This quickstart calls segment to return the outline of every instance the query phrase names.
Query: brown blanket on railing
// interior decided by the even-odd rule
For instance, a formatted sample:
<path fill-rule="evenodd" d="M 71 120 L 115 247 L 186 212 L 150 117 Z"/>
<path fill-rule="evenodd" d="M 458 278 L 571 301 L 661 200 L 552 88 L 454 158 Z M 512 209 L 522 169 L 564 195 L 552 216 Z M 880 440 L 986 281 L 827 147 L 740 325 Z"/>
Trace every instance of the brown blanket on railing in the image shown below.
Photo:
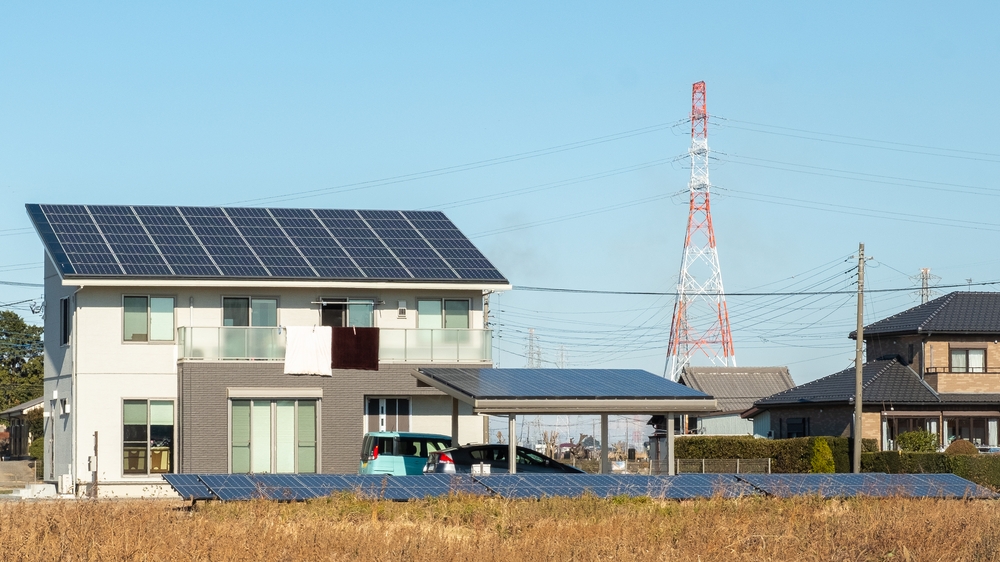
<path fill-rule="evenodd" d="M 379 352 L 379 328 L 334 327 L 332 339 L 332 355 L 331 368 L 339 369 L 378 370 L 379 366 L 378 358 Z"/>

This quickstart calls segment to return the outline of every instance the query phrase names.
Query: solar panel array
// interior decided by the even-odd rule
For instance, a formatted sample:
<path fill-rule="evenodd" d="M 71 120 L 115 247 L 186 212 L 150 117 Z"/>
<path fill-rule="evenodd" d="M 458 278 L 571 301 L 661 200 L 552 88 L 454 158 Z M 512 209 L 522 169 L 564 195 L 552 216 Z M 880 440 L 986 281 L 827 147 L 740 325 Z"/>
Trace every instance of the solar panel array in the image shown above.
<path fill-rule="evenodd" d="M 523 399 L 590 398 L 642 399 L 661 398 L 711 399 L 712 397 L 700 391 L 677 383 L 643 370 L 633 369 L 569 369 L 491 368 L 420 368 L 421 373 L 469 396 L 481 399 Z"/>
<path fill-rule="evenodd" d="M 443 213 L 436 211 L 406 211 L 93 205 L 28 205 L 27 210 L 47 249 L 64 276 L 98 277 L 269 278 L 293 279 L 488 282 L 508 282 L 504 277 Z"/>
<path fill-rule="evenodd" d="M 534 499 L 546 497 L 578 497 L 588 495 L 604 498 L 622 496 L 682 499 L 760 495 L 783 497 L 806 495 L 828 498 L 857 496 L 886 497 L 993 498 L 998 496 L 988 489 L 952 474 L 687 474 L 671 476 L 561 474 L 498 474 L 481 476 L 436 474 L 407 476 L 296 474 L 168 474 L 163 477 L 184 499 L 199 500 L 216 499 L 228 501 L 258 499 L 297 501 L 323 497 L 340 492 L 354 493 L 366 498 L 403 501 L 458 493 L 518 499 Z"/>

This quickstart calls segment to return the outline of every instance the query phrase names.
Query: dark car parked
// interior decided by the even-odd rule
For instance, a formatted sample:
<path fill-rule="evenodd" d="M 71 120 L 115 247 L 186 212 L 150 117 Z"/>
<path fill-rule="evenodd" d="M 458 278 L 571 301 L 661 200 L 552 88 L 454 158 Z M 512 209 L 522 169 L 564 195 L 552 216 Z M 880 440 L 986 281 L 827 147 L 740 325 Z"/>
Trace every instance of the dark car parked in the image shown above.
<path fill-rule="evenodd" d="M 450 448 L 430 453 L 423 473 L 471 473 L 473 465 L 485 464 L 490 466 L 490 474 L 510 472 L 508 458 L 509 446 L 504 444 L 488 444 L 486 445 L 469 445 Z M 516 473 L 584 473 L 579 469 L 559 462 L 551 458 L 524 447 L 517 447 Z"/>

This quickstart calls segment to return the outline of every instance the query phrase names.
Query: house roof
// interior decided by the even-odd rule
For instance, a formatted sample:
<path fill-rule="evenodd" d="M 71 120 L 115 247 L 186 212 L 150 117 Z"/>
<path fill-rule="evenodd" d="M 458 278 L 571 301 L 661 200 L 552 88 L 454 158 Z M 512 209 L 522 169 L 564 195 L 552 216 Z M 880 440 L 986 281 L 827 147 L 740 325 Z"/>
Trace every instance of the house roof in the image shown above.
<path fill-rule="evenodd" d="M 862 378 L 863 382 L 862 395 L 865 403 L 939 403 L 938 395 L 908 366 L 903 364 L 896 358 L 870 361 L 864 364 Z M 855 395 L 855 370 L 853 367 L 773 395 L 755 402 L 755 406 L 787 405 L 813 403 L 852 402 Z"/>
<path fill-rule="evenodd" d="M 673 412 L 713 412 L 717 410 L 716 400 L 711 396 L 645 371 L 632 369 L 505 369 L 483 368 L 420 368 L 414 376 L 422 383 L 434 387 L 459 400 L 472 405 L 474 413 L 505 414 L 537 413 L 542 414 L 570 413 L 577 414 L 631 414 Z"/>
<path fill-rule="evenodd" d="M 0 417 L 9 417 L 12 415 L 20 415 L 28 411 L 42 406 L 45 397 L 39 397 L 14 406 L 5 410 L 0 413 Z"/>
<path fill-rule="evenodd" d="M 934 332 L 939 333 L 1000 333 L 1000 292 L 953 292 L 873 323 L 864 327 L 864 335 L 914 334 Z M 856 337 L 856 331 L 852 331 L 850 335 L 852 339 Z"/>
<path fill-rule="evenodd" d="M 509 285 L 508 281 L 452 222 L 440 211 L 405 211 L 107 205 L 29 205 L 25 207 L 49 255 L 63 279 L 132 280 L 256 280 L 308 282 L 346 281 Z"/>
<path fill-rule="evenodd" d="M 789 374 L 787 367 L 684 367 L 678 382 L 694 389 L 710 394 L 716 398 L 723 413 L 734 412 L 741 412 L 753 406 L 755 401 L 792 388 L 796 386 Z"/>

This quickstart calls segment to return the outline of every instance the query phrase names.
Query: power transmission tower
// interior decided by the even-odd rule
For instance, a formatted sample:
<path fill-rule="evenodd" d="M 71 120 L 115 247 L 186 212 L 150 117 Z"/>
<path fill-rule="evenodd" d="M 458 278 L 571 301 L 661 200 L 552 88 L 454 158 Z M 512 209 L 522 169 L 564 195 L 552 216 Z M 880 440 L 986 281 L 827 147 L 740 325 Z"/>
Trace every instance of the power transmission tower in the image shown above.
<path fill-rule="evenodd" d="M 919 280 L 920 284 L 920 289 L 919 291 L 921 304 L 927 303 L 934 292 L 930 287 L 931 282 L 942 279 L 938 276 L 930 274 L 930 268 L 921 268 L 920 273 L 918 276 L 911 277 L 912 280 Z"/>
<path fill-rule="evenodd" d="M 705 82 L 693 84 L 691 122 L 692 137 L 690 150 L 691 166 L 689 215 L 677 288 L 677 296 L 672 319 L 665 376 L 676 382 L 684 367 L 690 364 L 692 357 L 699 352 L 704 353 L 712 363 L 724 366 L 735 366 L 735 355 L 710 209 L 709 154 L 707 135 L 708 117 Z"/>
<path fill-rule="evenodd" d="M 558 368 L 565 369 L 566 365 L 566 351 L 564 345 L 560 345 L 559 350 Z"/>
<path fill-rule="evenodd" d="M 529 328 L 526 353 L 527 365 L 528 368 L 541 368 L 541 348 L 536 340 L 534 328 Z"/>

